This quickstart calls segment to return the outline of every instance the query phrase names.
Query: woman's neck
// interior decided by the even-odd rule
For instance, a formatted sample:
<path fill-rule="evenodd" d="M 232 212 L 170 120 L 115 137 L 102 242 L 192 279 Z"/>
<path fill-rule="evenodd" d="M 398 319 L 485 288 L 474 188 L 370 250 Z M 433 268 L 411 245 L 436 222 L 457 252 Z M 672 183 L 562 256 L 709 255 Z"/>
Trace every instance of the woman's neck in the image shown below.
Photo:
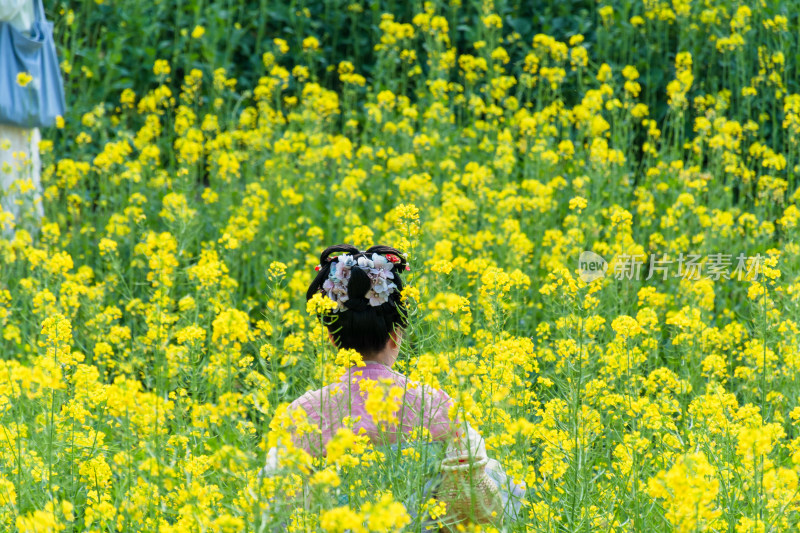
<path fill-rule="evenodd" d="M 389 348 L 389 343 L 387 343 L 387 347 L 379 352 L 363 358 L 364 363 L 368 362 L 379 363 L 391 369 L 397 357 L 396 349 Z"/>

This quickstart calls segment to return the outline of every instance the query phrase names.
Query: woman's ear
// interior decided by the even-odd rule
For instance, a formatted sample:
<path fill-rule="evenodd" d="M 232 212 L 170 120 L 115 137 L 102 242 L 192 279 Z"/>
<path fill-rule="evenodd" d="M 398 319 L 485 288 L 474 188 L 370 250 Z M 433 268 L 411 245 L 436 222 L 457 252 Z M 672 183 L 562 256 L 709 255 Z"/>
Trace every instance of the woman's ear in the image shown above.
<path fill-rule="evenodd" d="M 403 330 L 399 328 L 395 328 L 389 335 L 389 341 L 392 348 L 399 348 L 402 342 L 403 336 Z"/>

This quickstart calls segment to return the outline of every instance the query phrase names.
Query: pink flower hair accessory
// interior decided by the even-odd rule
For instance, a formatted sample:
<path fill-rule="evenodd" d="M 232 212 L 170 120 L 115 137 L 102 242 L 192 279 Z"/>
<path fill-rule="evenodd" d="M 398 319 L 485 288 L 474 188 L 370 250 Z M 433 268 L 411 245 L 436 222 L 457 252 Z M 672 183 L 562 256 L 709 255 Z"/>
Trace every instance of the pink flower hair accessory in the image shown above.
<path fill-rule="evenodd" d="M 395 277 L 392 271 L 395 264 L 401 263 L 400 258 L 393 254 L 381 255 L 374 253 L 369 258 L 366 254 L 351 255 L 347 254 L 342 254 L 334 258 L 328 258 L 329 262 L 336 258 L 335 263 L 330 266 L 328 277 L 323 284 L 322 288 L 327 296 L 338 304 L 335 312 L 346 310 L 345 302 L 349 301 L 348 288 L 352 268 L 358 265 L 369 277 L 371 286 L 365 295 L 370 306 L 376 307 L 388 302 L 391 294 L 397 291 L 397 286 L 393 281 Z M 318 266 L 315 270 L 319 270 L 322 266 Z"/>

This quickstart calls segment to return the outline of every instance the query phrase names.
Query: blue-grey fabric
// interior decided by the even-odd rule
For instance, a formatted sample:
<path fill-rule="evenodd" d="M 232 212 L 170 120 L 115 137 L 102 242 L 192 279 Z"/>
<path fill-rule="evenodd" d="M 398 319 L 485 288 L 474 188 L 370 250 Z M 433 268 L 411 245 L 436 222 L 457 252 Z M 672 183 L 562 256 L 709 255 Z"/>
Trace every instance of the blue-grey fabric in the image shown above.
<path fill-rule="evenodd" d="M 20 31 L 9 22 L 0 21 L 0 122 L 26 128 L 53 126 L 57 116 L 63 116 L 66 109 L 63 85 L 53 34 L 53 25 L 45 19 L 44 8 L 41 0 L 36 0 L 35 11 L 35 20 L 29 32 Z M 17 83 L 18 73 L 29 73 L 33 80 L 23 88 Z"/>

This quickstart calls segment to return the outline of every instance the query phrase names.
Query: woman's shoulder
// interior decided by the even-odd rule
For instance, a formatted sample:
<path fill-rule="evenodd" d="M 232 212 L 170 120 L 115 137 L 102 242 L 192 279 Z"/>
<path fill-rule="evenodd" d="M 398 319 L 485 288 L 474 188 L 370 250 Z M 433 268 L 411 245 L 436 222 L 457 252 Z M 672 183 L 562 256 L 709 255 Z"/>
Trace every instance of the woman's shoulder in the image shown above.
<path fill-rule="evenodd" d="M 307 391 L 292 401 L 289 406 L 289 410 L 295 410 L 307 404 L 321 392 L 321 388 L 316 390 L 311 390 Z"/>
<path fill-rule="evenodd" d="M 412 379 L 402 374 L 394 372 L 404 380 L 407 393 L 405 394 L 427 401 L 424 403 L 443 404 L 449 404 L 454 400 L 443 390 L 417 380 Z"/>
<path fill-rule="evenodd" d="M 309 415 L 313 414 L 316 410 L 314 408 L 315 405 L 319 405 L 320 401 L 319 401 L 325 391 L 324 392 L 325 386 L 324 388 L 307 391 L 291 402 L 288 408 L 289 412 L 294 412 L 298 410 L 303 410 Z"/>
<path fill-rule="evenodd" d="M 413 407 L 410 415 L 413 419 L 410 426 L 415 427 L 419 422 L 429 430 L 433 439 L 438 440 L 450 438 L 456 430 L 457 420 L 450 417 L 454 415 L 451 411 L 455 404 L 452 398 L 443 390 L 420 381 L 405 377 L 405 402 Z"/>
<path fill-rule="evenodd" d="M 291 402 L 288 408 L 290 412 L 302 409 L 307 415 L 316 417 L 320 416 L 323 406 L 328 406 L 332 400 L 336 400 L 341 393 L 339 383 L 334 382 L 317 389 L 307 391 Z"/>

